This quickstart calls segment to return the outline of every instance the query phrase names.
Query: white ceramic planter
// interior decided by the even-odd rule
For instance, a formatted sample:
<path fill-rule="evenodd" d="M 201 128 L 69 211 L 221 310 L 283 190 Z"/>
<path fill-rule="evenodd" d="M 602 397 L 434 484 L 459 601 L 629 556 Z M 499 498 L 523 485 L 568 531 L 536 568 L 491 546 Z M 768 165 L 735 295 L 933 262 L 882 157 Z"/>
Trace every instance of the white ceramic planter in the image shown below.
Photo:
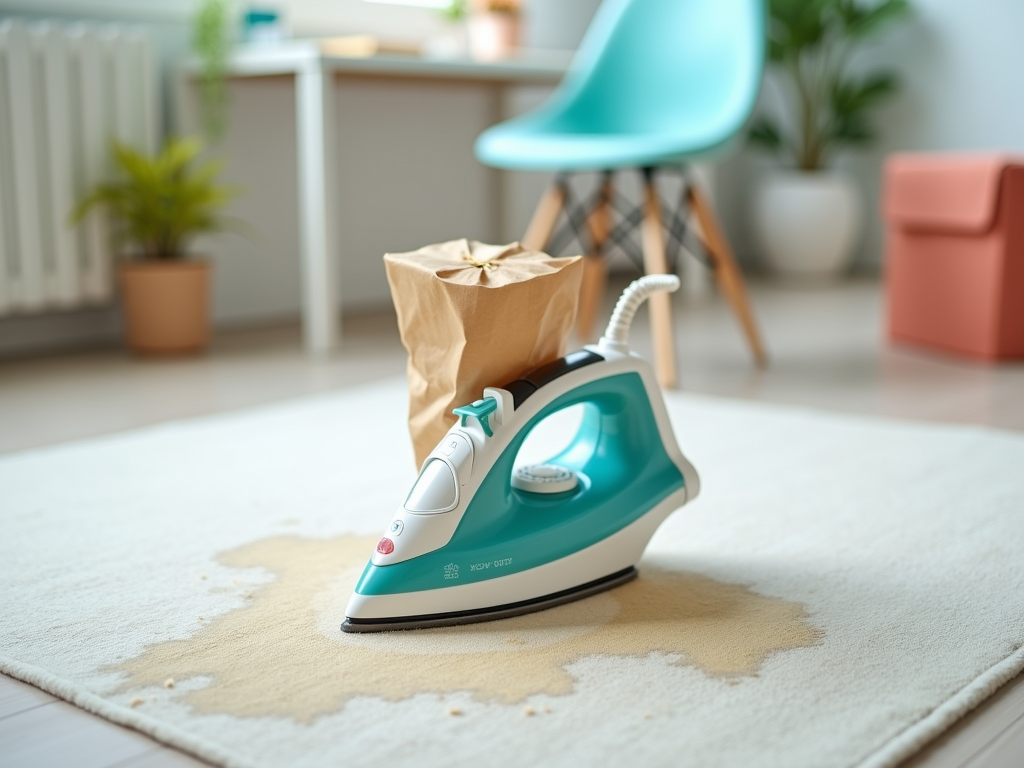
<path fill-rule="evenodd" d="M 755 190 L 753 205 L 754 228 L 763 258 L 774 273 L 790 277 L 827 277 L 839 275 L 848 267 L 860 238 L 863 215 L 863 205 L 857 189 L 851 180 L 842 174 L 831 172 L 804 173 L 791 171 L 774 171 L 758 184 Z"/>

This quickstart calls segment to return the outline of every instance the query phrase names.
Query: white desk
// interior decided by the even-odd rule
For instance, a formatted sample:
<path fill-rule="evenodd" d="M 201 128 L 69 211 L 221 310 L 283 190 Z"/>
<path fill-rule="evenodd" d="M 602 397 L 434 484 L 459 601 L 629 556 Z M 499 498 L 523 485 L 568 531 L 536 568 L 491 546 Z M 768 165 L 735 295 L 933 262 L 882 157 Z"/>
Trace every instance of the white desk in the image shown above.
<path fill-rule="evenodd" d="M 334 168 L 335 108 L 334 78 L 341 75 L 442 80 L 468 80 L 494 83 L 498 87 L 529 84 L 552 85 L 561 79 L 569 62 L 567 54 L 533 54 L 505 62 L 481 63 L 468 60 L 436 60 L 396 56 L 353 58 L 324 55 L 315 41 L 291 41 L 277 45 L 244 48 L 236 52 L 229 65 L 231 77 L 290 75 L 295 77 L 295 110 L 297 146 L 300 249 L 302 268 L 302 315 L 306 350 L 320 355 L 335 348 L 340 337 L 339 261 L 338 236 L 335 223 L 339 181 L 329 169 Z"/>

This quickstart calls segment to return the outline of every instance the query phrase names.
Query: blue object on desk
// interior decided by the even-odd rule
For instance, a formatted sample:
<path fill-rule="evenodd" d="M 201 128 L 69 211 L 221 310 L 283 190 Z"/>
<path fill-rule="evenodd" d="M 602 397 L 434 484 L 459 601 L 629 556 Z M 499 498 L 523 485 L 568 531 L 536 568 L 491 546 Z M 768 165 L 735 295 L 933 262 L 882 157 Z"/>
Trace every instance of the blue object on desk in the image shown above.
<path fill-rule="evenodd" d="M 275 42 L 282 40 L 286 37 L 286 33 L 281 13 L 275 8 L 265 7 L 247 6 L 242 13 L 242 36 L 244 41 L 252 43 Z"/>

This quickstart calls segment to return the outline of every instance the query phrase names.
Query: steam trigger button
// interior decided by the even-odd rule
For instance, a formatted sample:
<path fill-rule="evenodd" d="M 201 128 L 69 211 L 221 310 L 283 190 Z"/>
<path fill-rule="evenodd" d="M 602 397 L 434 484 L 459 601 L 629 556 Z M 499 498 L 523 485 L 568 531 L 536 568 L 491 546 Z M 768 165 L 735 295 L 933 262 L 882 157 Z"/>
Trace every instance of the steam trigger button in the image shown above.
<path fill-rule="evenodd" d="M 497 410 L 497 401 L 492 397 L 487 397 L 470 404 L 453 409 L 453 413 L 461 418 L 461 427 L 466 428 L 468 418 L 472 417 L 476 419 L 483 431 L 486 437 L 493 437 L 493 431 L 489 422 L 489 415 Z"/>

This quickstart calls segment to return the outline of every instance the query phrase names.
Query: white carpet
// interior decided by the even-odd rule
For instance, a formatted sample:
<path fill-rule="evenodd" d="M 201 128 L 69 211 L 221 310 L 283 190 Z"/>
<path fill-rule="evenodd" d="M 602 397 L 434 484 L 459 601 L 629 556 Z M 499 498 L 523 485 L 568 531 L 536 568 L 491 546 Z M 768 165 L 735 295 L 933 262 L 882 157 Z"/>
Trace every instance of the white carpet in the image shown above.
<path fill-rule="evenodd" d="M 982 429 L 873 420 L 681 395 L 669 396 L 669 408 L 681 445 L 702 476 L 702 496 L 669 519 L 653 540 L 634 588 L 485 630 L 353 639 L 336 632 L 353 573 L 369 553 L 360 537 L 376 538 L 414 475 L 404 429 L 405 391 L 400 381 L 221 417 L 189 421 L 0 459 L 0 669 L 95 712 L 227 766 L 438 765 L 888 766 L 909 756 L 1024 667 L 1024 437 Z M 638 603 L 661 593 L 669 615 L 651 618 Z M 688 594 L 708 598 L 688 615 Z"/>

